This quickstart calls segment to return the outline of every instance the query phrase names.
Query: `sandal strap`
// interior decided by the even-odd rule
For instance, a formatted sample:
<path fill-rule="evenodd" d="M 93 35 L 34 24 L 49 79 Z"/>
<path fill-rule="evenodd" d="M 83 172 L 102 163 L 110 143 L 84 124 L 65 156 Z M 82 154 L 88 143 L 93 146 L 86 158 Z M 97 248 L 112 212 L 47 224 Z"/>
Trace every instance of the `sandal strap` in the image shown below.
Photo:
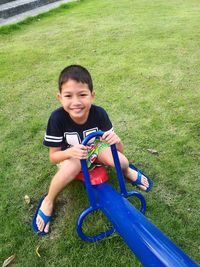
<path fill-rule="evenodd" d="M 137 178 L 133 183 L 133 185 L 141 185 L 142 184 L 141 180 L 142 178 L 142 174 L 139 169 L 138 171 L 137 169 L 138 174 L 137 172 Z"/>
<path fill-rule="evenodd" d="M 43 220 L 45 224 L 46 225 L 52 218 L 52 216 L 48 216 L 43 213 L 41 209 L 39 209 L 38 214 Z"/>

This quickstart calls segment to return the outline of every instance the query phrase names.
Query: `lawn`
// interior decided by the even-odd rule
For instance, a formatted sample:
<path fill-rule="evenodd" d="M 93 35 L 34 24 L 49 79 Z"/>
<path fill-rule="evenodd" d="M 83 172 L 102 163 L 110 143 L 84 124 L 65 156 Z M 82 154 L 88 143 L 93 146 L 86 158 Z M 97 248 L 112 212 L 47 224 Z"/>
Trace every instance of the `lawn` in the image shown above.
<path fill-rule="evenodd" d="M 189 255 L 200 264 L 200 197 L 200 106 L 200 50 L 199 46 L 200 34 L 200 2 L 196 0 L 171 0 L 167 1 L 157 0 L 86 0 L 64 5 L 56 10 L 18 24 L 0 28 L 0 155 L 0 264 L 11 255 L 17 254 L 12 266 L 18 267 L 89 266 L 136 266 L 142 266 L 117 234 L 96 243 L 84 243 L 77 235 L 75 225 L 77 217 L 88 204 L 87 196 L 81 183 L 75 182 L 69 185 L 59 196 L 51 229 L 51 234 L 44 238 L 40 238 L 33 234 L 31 227 L 31 220 L 39 199 L 47 190 L 52 176 L 57 168 L 49 162 L 47 149 L 42 144 L 48 118 L 50 114 L 59 104 L 56 99 L 58 75 L 61 69 L 70 64 L 81 64 L 87 67 L 92 74 L 96 93 L 95 103 L 104 107 L 112 120 L 115 130 L 123 141 L 127 157 L 152 178 L 154 182 L 154 189 L 145 195 L 147 202 L 147 217 Z M 88 233 L 97 233 L 109 224 L 101 214 L 96 214 L 86 222 L 85 229 Z M 117 185 L 115 174 L 111 171 L 111 184 Z M 24 201 L 25 194 L 30 197 L 30 204 Z M 149 153 L 148 149 L 157 150 L 156 154 Z"/>

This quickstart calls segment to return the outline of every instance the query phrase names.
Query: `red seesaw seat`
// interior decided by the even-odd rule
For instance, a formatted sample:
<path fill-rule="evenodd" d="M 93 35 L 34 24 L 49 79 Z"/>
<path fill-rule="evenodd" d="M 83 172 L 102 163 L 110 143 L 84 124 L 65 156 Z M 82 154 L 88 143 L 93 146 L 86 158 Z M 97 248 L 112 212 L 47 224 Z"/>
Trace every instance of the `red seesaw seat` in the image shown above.
<path fill-rule="evenodd" d="M 106 170 L 105 167 L 101 166 L 98 166 L 94 168 L 95 169 L 89 170 L 89 171 L 91 183 L 92 185 L 96 185 L 106 182 L 108 179 L 108 175 Z M 84 181 L 84 176 L 82 171 L 77 175 L 76 179 L 82 181 Z"/>

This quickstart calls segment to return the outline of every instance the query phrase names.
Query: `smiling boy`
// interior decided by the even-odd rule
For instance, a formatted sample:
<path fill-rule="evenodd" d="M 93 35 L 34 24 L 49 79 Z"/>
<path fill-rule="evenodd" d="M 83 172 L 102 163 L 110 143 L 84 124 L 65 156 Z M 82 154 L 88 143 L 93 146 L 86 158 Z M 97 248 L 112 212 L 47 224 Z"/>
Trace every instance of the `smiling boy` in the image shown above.
<path fill-rule="evenodd" d="M 89 133 L 100 130 L 105 132 L 100 141 L 93 140 L 93 144 L 98 163 L 114 167 L 113 158 L 109 146 L 115 144 L 118 151 L 121 167 L 125 176 L 133 182 L 137 181 L 137 185 L 146 192 L 150 186 L 148 178 L 140 174 L 135 170 L 130 167 L 127 159 L 123 154 L 123 146 L 121 140 L 113 130 L 112 124 L 105 110 L 102 108 L 93 104 L 95 93 L 93 89 L 92 79 L 90 74 L 87 69 L 79 65 L 72 65 L 67 67 L 60 73 L 59 80 L 59 88 L 58 99 L 62 106 L 54 111 L 51 115 L 49 119 L 43 144 L 49 147 L 49 156 L 52 163 L 59 164 L 59 168 L 52 180 L 47 195 L 41 199 L 39 205 L 32 222 L 33 230 L 40 235 L 46 235 L 49 231 L 49 223 L 52 218 L 52 214 L 56 198 L 61 191 L 72 181 L 74 180 L 81 170 L 80 159 L 88 159 L 88 148 L 80 143 Z"/>

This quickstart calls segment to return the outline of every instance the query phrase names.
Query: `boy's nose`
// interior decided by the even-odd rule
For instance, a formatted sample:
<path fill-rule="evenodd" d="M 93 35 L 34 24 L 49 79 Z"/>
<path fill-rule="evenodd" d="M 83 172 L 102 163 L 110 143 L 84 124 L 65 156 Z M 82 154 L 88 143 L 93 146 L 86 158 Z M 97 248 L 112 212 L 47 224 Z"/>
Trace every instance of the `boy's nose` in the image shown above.
<path fill-rule="evenodd" d="M 79 104 L 80 102 L 80 101 L 79 97 L 75 96 L 74 96 L 72 100 L 73 102 L 73 104 Z"/>

